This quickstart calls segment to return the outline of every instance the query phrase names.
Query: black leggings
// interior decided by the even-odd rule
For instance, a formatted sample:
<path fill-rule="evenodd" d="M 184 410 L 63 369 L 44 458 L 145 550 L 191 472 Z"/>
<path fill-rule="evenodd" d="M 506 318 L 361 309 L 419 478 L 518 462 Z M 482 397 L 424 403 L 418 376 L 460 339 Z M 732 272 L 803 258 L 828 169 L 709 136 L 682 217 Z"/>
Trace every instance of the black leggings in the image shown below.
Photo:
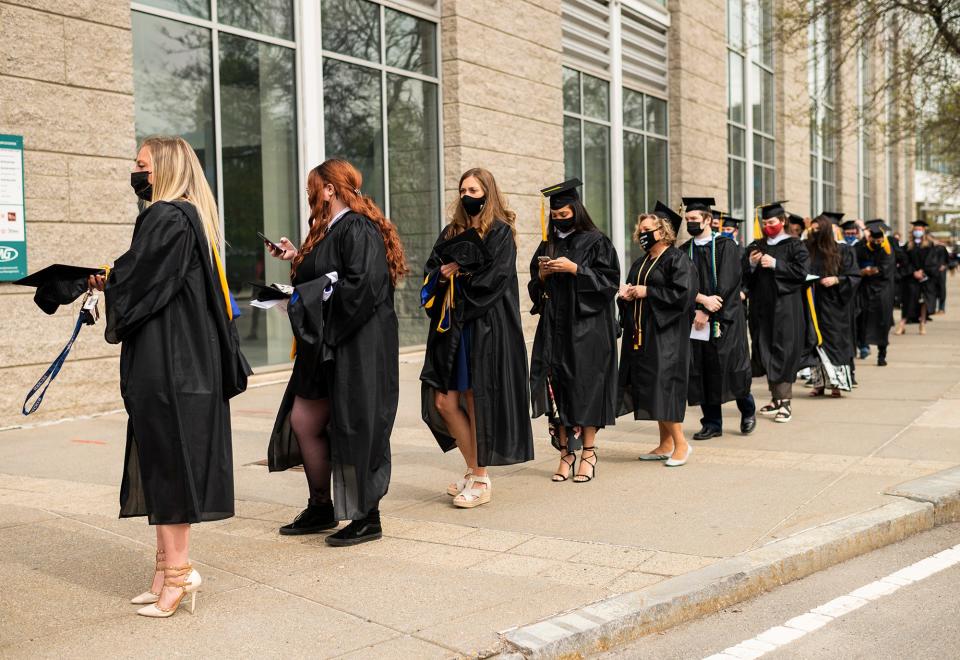
<path fill-rule="evenodd" d="M 322 399 L 306 399 L 296 396 L 294 401 L 290 417 L 290 422 L 299 444 L 304 469 L 310 493 L 309 505 L 318 505 L 331 502 L 331 466 L 329 442 L 326 431 L 330 418 L 330 400 L 326 398 Z"/>

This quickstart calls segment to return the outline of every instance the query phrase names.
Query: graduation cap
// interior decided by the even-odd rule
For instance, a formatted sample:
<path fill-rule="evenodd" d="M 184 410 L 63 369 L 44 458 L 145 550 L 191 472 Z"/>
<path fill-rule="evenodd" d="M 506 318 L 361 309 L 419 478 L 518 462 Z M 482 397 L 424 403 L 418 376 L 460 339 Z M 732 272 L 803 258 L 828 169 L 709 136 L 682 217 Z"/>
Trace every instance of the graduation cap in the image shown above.
<path fill-rule="evenodd" d="M 36 287 L 34 301 L 40 309 L 49 315 L 54 314 L 60 305 L 66 305 L 73 302 L 88 290 L 88 279 L 90 275 L 102 274 L 106 271 L 102 268 L 93 268 L 59 264 L 53 264 L 12 283 L 19 285 Z"/>
<path fill-rule="evenodd" d="M 291 294 L 284 291 L 275 285 L 270 285 L 253 282 L 248 282 L 255 294 L 253 297 L 254 300 L 264 302 L 274 300 L 283 300 L 291 298 Z"/>
<path fill-rule="evenodd" d="M 443 263 L 456 263 L 466 272 L 475 270 L 490 261 L 491 257 L 476 228 L 471 228 L 445 241 L 437 246 L 436 249 Z"/>
<path fill-rule="evenodd" d="M 911 224 L 912 226 L 929 227 L 929 223 L 921 219 L 920 219 L 913 221 Z"/>
<path fill-rule="evenodd" d="M 739 226 L 744 220 L 736 218 L 726 215 L 722 215 L 722 226 L 725 227 L 739 228 Z"/>
<path fill-rule="evenodd" d="M 716 204 L 714 197 L 682 197 L 681 200 L 685 211 L 701 211 L 713 213 L 712 208 L 710 208 Z"/>
<path fill-rule="evenodd" d="M 787 217 L 788 223 L 801 226 L 805 226 L 805 220 L 803 217 L 793 213 L 787 213 Z"/>
<path fill-rule="evenodd" d="M 843 217 L 844 217 L 844 213 L 829 211 L 823 211 L 816 217 L 824 217 L 830 220 L 834 225 L 840 225 Z"/>
<path fill-rule="evenodd" d="M 783 205 L 789 201 L 787 200 L 781 200 L 762 205 L 757 206 L 756 209 L 761 220 L 764 220 L 776 217 L 780 217 L 786 215 L 786 211 Z"/>
<path fill-rule="evenodd" d="M 858 228 L 856 220 L 848 220 L 839 224 L 843 230 L 850 230 Z"/>
<path fill-rule="evenodd" d="M 558 184 L 540 190 L 541 194 L 550 199 L 550 209 L 556 210 L 568 205 L 580 199 L 579 195 L 576 188 L 583 185 L 582 181 L 578 178 L 573 178 Z"/>
<path fill-rule="evenodd" d="M 683 221 L 683 217 L 669 207 L 658 200 L 654 208 L 653 214 L 669 222 L 674 232 L 678 232 Z"/>
<path fill-rule="evenodd" d="M 883 235 L 883 232 L 890 229 L 882 219 L 873 219 L 865 223 L 867 230 L 874 236 L 878 237 Z"/>

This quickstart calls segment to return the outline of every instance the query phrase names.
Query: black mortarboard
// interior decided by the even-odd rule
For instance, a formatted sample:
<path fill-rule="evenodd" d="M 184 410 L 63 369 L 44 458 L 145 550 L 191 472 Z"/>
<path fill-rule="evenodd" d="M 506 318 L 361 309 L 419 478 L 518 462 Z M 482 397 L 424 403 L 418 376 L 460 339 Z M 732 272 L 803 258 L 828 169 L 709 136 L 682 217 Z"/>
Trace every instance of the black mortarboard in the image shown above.
<path fill-rule="evenodd" d="M 858 227 L 856 220 L 848 220 L 840 223 L 841 228 L 845 230 L 855 229 Z"/>
<path fill-rule="evenodd" d="M 788 223 L 797 225 L 801 226 L 805 226 L 805 220 L 803 217 L 793 213 L 787 213 L 787 217 Z"/>
<path fill-rule="evenodd" d="M 471 228 L 438 245 L 436 249 L 443 263 L 456 263 L 466 272 L 477 269 L 492 259 L 476 228 Z"/>
<path fill-rule="evenodd" d="M 272 300 L 283 300 L 291 298 L 291 294 L 286 293 L 272 285 L 261 284 L 253 282 L 249 282 L 254 292 L 253 300 L 264 302 Z"/>
<path fill-rule="evenodd" d="M 712 212 L 711 207 L 716 203 L 714 197 L 682 197 L 681 200 L 685 211 L 699 211 Z"/>
<path fill-rule="evenodd" d="M 915 226 L 929 227 L 929 223 L 921 219 L 920 219 L 913 221 L 910 225 Z"/>
<path fill-rule="evenodd" d="M 841 221 L 844 216 L 844 213 L 829 211 L 822 211 L 818 217 L 825 217 L 829 219 L 833 224 L 840 225 Z"/>
<path fill-rule="evenodd" d="M 91 268 L 60 264 L 53 264 L 12 283 L 19 285 L 37 287 L 34 299 L 39 308 L 47 314 L 54 314 L 60 305 L 65 305 L 73 302 L 88 290 L 88 276 L 96 274 L 102 274 L 106 271 L 101 268 Z"/>
<path fill-rule="evenodd" d="M 873 219 L 865 223 L 866 228 L 872 234 L 876 236 L 882 235 L 885 230 L 889 230 L 889 228 L 882 219 Z"/>
<path fill-rule="evenodd" d="M 654 208 L 653 214 L 665 219 L 669 222 L 675 233 L 678 232 L 684 218 L 668 206 L 658 200 Z"/>
<path fill-rule="evenodd" d="M 580 198 L 576 188 L 583 185 L 581 180 L 577 178 L 573 178 L 556 185 L 541 189 L 541 194 L 550 198 L 550 208 L 554 210 L 559 209 L 572 203 L 579 200 Z"/>
<path fill-rule="evenodd" d="M 776 217 L 780 217 L 785 216 L 786 212 L 783 206 L 789 200 L 783 200 L 761 205 L 757 207 L 760 213 L 760 218 L 764 220 Z"/>
<path fill-rule="evenodd" d="M 744 220 L 736 218 L 730 216 L 724 215 L 723 217 L 722 226 L 727 227 L 731 227 L 738 228 L 739 224 Z"/>

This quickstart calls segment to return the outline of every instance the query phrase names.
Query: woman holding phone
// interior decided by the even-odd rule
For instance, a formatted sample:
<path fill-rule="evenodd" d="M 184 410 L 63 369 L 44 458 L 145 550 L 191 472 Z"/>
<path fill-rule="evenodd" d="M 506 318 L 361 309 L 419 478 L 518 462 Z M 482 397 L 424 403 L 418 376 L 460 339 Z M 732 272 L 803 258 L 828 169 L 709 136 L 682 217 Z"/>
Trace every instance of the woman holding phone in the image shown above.
<path fill-rule="evenodd" d="M 422 384 L 422 416 L 444 452 L 459 448 L 468 469 L 465 475 L 446 489 L 458 508 L 473 508 L 491 501 L 492 485 L 486 468 L 492 465 L 510 465 L 532 460 L 533 450 L 527 383 L 527 355 L 520 319 L 516 264 L 515 213 L 507 207 L 491 172 L 475 167 L 462 174 L 459 181 L 459 198 L 452 207 L 451 220 L 441 233 L 425 267 L 425 281 L 421 297 L 430 321 L 424 365 L 420 377 Z M 477 233 L 481 259 L 468 270 L 449 258 L 442 247 L 463 235 Z"/>
<path fill-rule="evenodd" d="M 324 540 L 330 546 L 349 546 L 382 538 L 379 503 L 387 491 L 391 470 L 390 439 L 398 402 L 398 323 L 394 308 L 394 289 L 406 271 L 404 251 L 394 227 L 371 198 L 361 193 L 361 173 L 345 160 L 329 159 L 309 172 L 307 188 L 310 210 L 310 230 L 299 250 L 283 237 L 270 254 L 292 262 L 291 277 L 295 292 L 287 308 L 297 339 L 295 364 L 269 441 L 268 470 L 279 471 L 303 464 L 309 490 L 308 506 L 291 523 L 280 528 L 280 535 L 310 534 L 334 528 L 342 518 L 353 522 Z"/>

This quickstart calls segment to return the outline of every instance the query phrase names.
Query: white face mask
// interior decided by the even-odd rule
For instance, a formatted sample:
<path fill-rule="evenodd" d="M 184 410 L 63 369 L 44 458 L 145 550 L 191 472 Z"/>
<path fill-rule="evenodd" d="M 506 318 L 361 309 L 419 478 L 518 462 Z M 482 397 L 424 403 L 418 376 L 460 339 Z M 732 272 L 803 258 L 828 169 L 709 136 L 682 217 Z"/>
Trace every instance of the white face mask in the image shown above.
<path fill-rule="evenodd" d="M 914 238 L 919 239 L 923 238 L 924 232 L 922 229 L 914 229 L 912 232 Z"/>

